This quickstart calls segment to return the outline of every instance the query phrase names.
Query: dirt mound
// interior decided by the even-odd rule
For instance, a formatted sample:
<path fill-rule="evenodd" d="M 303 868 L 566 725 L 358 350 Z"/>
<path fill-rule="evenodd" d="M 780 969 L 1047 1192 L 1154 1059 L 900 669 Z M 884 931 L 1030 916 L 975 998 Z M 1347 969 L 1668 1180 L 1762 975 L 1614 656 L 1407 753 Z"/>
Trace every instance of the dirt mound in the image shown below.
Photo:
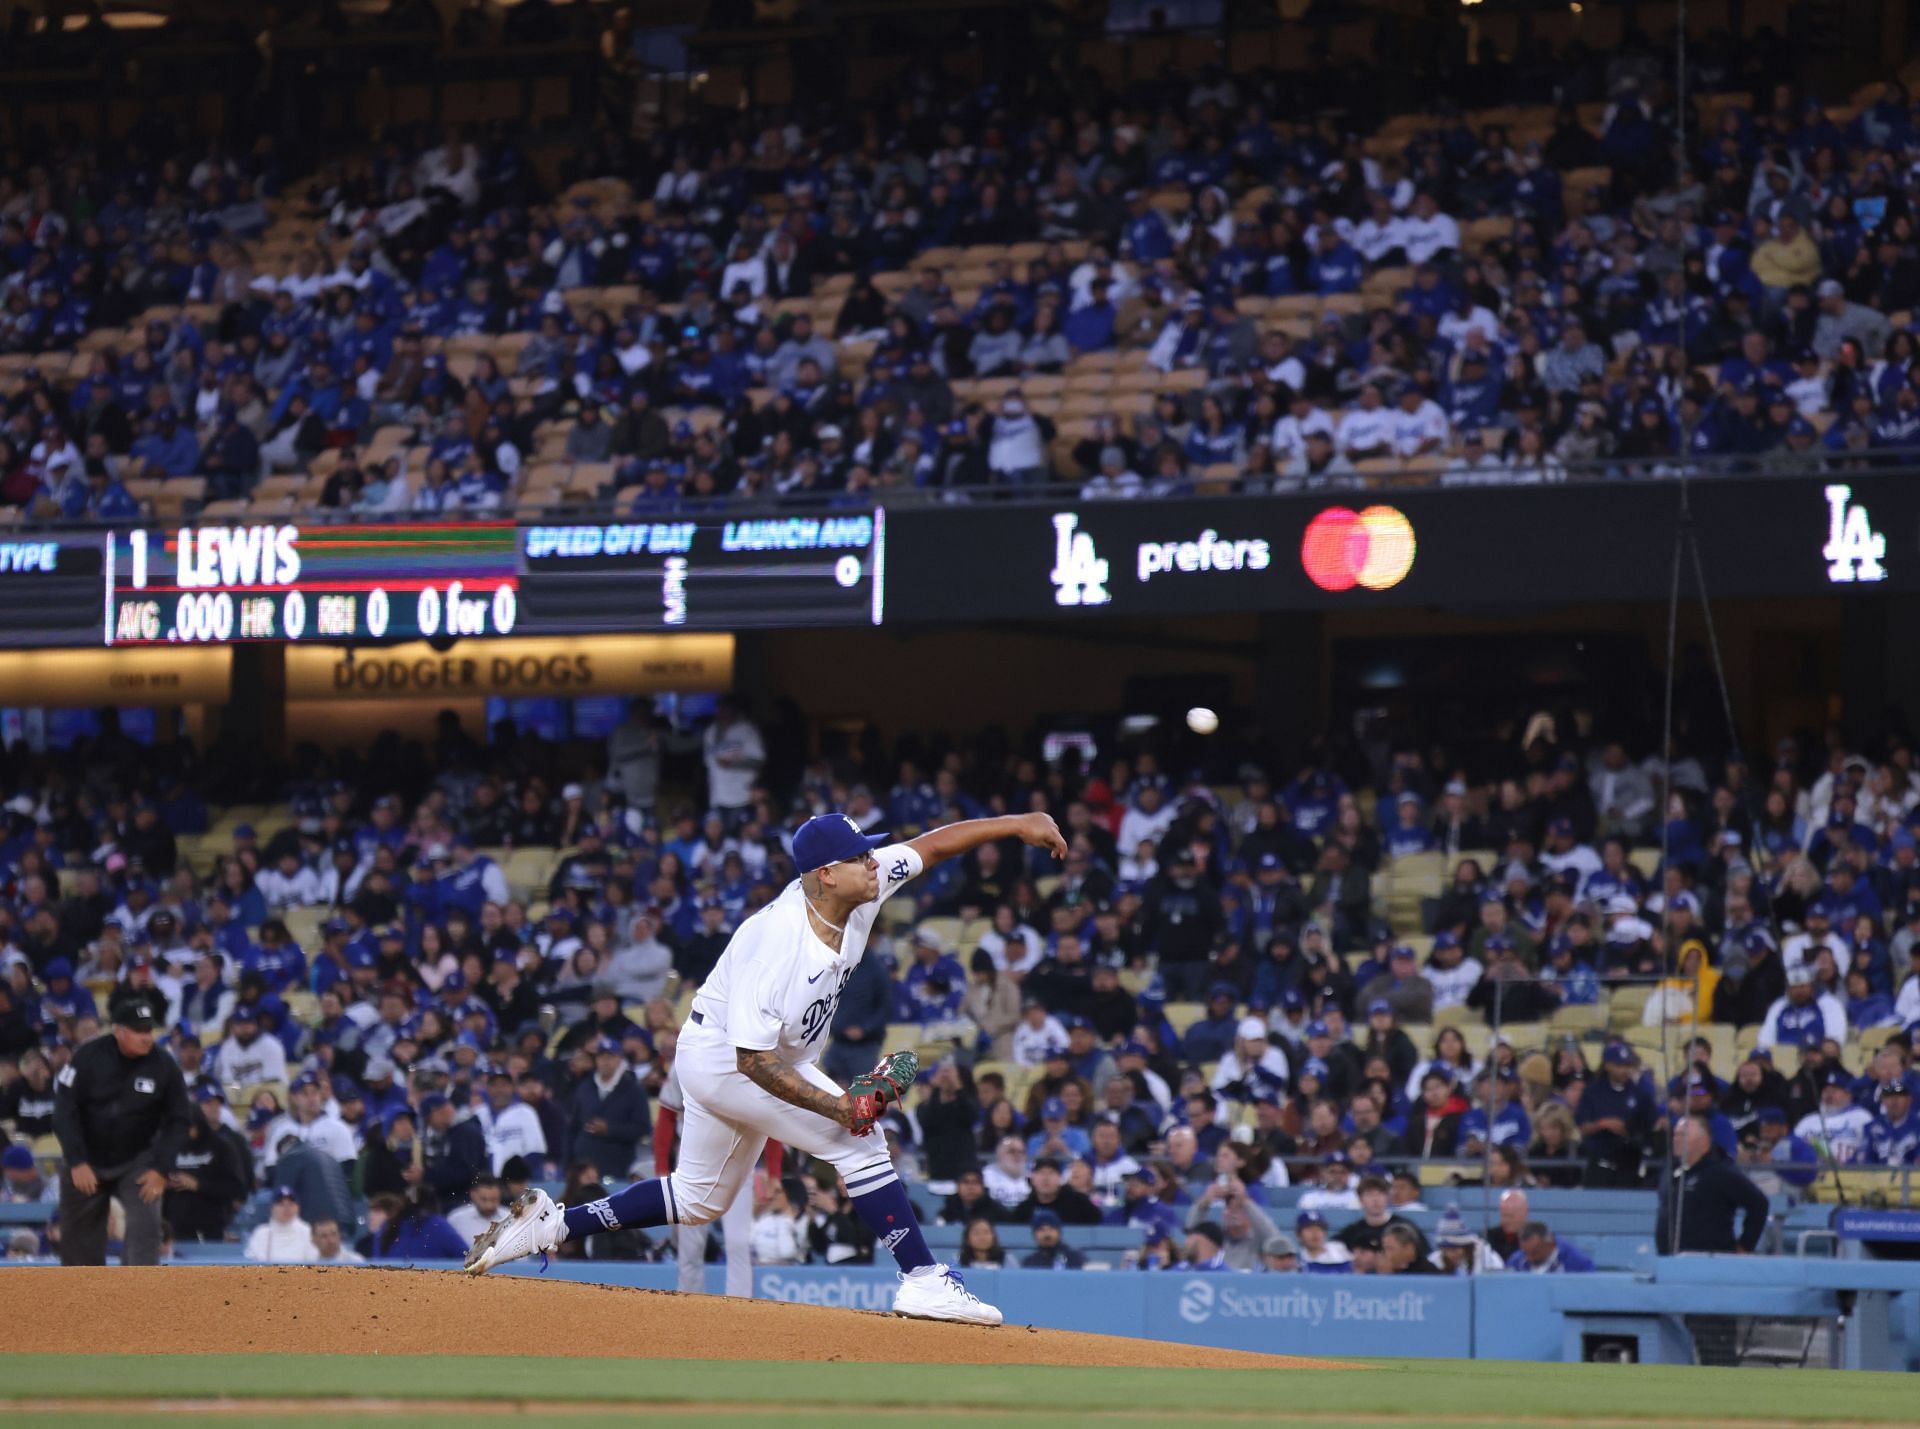
<path fill-rule="evenodd" d="M 95 1269 L 20 1268 L 7 1273 L 8 1302 L 23 1312 L 9 1319 L 5 1345 L 9 1353 L 276 1353 L 487 1354 L 487 1326 L 570 1326 L 575 1332 L 547 1348 L 553 1354 L 602 1357 L 1222 1368 L 1343 1368 L 1331 1362 L 1014 1326 L 994 1330 L 899 1319 L 874 1313 L 619 1288 L 518 1276 L 469 1277 L 452 1272 L 306 1267 L 116 1267 Z M 107 1312 L 110 1306 L 144 1306 L 140 1317 Z"/>

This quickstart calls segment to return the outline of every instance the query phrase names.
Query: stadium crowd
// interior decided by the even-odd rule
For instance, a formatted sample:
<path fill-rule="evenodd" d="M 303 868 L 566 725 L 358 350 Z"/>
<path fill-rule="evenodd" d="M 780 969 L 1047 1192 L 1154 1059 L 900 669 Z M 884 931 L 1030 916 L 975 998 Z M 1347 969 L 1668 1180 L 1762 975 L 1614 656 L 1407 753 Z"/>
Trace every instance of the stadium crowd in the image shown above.
<path fill-rule="evenodd" d="M 474 743 L 448 714 L 433 748 L 296 784 L 257 826 L 208 809 L 204 769 L 136 747 L 113 727 L 65 755 L 9 756 L 0 853 L 0 1119 L 8 1133 L 0 1200 L 52 1201 L 60 1161 L 59 1074 L 127 996 L 154 999 L 198 1107 L 173 1156 L 165 1217 L 179 1240 L 247 1235 L 248 1255 L 303 1258 L 306 1244 L 387 1257 L 452 1255 L 529 1180 L 562 1182 L 570 1202 L 671 1154 L 653 1141 L 652 1098 L 672 1065 L 678 1017 L 736 928 L 789 877 L 786 831 L 825 808 L 898 835 L 987 812 L 1047 808 L 1070 840 L 1064 866 L 997 844 L 931 872 L 895 901 L 834 1011 L 825 1067 L 843 1082 L 893 1046 L 922 1049 L 924 1090 L 886 1125 L 901 1170 L 931 1213 L 964 1228 L 968 1255 L 992 1259 L 1001 1223 L 1030 1227 L 1036 1254 L 1072 1265 L 1077 1227 L 1131 1227 L 1142 1265 L 1341 1261 L 1360 1271 L 1450 1248 L 1398 1243 L 1392 1215 L 1444 1180 L 1502 1187 L 1651 1184 L 1674 1126 L 1694 1117 L 1710 1155 L 1791 1196 L 1831 1167 L 1920 1164 L 1912 1058 L 1920 1017 L 1920 777 L 1902 740 L 1869 752 L 1783 740 L 1768 772 L 1677 754 L 1664 800 L 1665 765 L 1603 738 L 1576 747 L 1539 739 L 1477 767 L 1411 746 L 1323 755 L 1285 771 L 1241 765 L 1227 784 L 1169 775 L 1150 743 L 1088 771 L 977 743 L 909 739 L 813 755 L 724 699 L 704 729 L 675 732 L 641 701 L 601 748 Z M 874 1247 L 828 1170 L 806 1167 L 756 1188 L 756 1241 L 791 1258 L 868 1259 Z M 1493 1261 L 1573 1269 L 1578 1255 L 1526 1231 L 1524 1194 Z M 659 1256 L 665 1248 L 628 1232 L 587 1243 L 594 1256 Z M 1482 1248 L 1460 1241 L 1450 1265 L 1478 1265 Z M 1294 1226 L 1266 1207 L 1287 1186 Z"/>
<path fill-rule="evenodd" d="M 481 513 L 573 495 L 656 512 L 793 496 L 836 499 L 1068 481 L 1099 497 L 1346 484 L 1422 466 L 1450 484 L 1550 480 L 1578 470 L 1656 470 L 1682 454 L 1747 469 L 1898 461 L 1920 442 L 1920 375 L 1911 315 L 1920 287 L 1913 207 L 1920 113 L 1898 80 L 1828 105 L 1778 74 L 1739 94 L 1707 63 L 1682 114 L 1653 55 L 1632 40 L 1606 62 L 1563 60 L 1559 108 L 1393 121 L 1370 138 L 1293 110 L 1283 76 L 1205 71 L 1092 94 L 936 81 L 900 104 L 720 114 L 635 144 L 599 134 L 546 186 L 505 131 L 405 133 L 295 177 L 265 140 L 249 152 L 166 139 L 159 126 L 112 145 L 61 139 L 15 150 L 0 178 L 0 498 L 41 517 L 124 519 L 148 501 L 247 501 L 377 515 Z"/>

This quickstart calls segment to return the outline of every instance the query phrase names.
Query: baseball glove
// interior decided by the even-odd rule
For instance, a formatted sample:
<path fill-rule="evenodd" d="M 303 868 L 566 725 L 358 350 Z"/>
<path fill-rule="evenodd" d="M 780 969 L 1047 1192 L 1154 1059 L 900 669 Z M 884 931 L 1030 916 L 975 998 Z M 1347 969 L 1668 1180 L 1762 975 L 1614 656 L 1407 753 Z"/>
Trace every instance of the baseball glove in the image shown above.
<path fill-rule="evenodd" d="M 852 1132 L 858 1136 L 867 1135 L 889 1106 L 900 1103 L 918 1076 L 918 1059 L 913 1051 L 902 1051 L 887 1055 L 871 1072 L 854 1076 L 847 1089 L 853 1108 Z"/>

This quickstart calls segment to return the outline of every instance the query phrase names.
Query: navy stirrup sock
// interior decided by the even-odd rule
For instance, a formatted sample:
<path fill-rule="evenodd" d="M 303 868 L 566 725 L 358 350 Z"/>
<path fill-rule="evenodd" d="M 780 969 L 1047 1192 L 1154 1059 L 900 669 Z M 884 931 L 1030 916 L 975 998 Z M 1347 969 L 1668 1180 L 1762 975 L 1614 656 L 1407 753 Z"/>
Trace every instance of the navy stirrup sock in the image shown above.
<path fill-rule="evenodd" d="M 935 1264 L 905 1190 L 898 1180 L 890 1179 L 884 1185 L 851 1194 L 853 1207 L 884 1248 L 891 1252 L 903 1272 L 912 1272 Z"/>
<path fill-rule="evenodd" d="M 624 1228 L 644 1228 L 665 1225 L 674 1219 L 669 1213 L 671 1194 L 667 1179 L 662 1178 L 635 1183 L 609 1197 L 565 1209 L 564 1216 L 568 1239 L 572 1240 Z"/>

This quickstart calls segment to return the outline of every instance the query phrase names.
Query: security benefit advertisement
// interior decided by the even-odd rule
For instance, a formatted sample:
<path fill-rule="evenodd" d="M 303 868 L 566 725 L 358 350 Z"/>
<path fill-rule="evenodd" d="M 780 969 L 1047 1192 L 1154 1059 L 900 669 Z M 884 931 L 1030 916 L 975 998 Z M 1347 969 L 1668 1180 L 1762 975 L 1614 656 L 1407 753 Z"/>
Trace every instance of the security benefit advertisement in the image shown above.
<path fill-rule="evenodd" d="M 318 646 L 290 646 L 285 650 L 286 696 L 291 701 L 378 700 L 394 701 L 585 696 L 717 692 L 731 687 L 735 638 L 725 633 L 463 641 L 444 651 L 421 641 L 350 651 Z"/>
<path fill-rule="evenodd" d="M 1189 614 L 1254 610 L 1557 605 L 1590 600 L 1665 600 L 1682 506 L 1681 484 L 1672 480 L 1494 488 L 1415 488 L 1179 500 L 1095 500 L 1039 506 L 988 503 L 890 512 L 886 605 L 889 622 Z M 1920 590 L 1920 482 L 1888 475 L 1863 473 L 1811 478 L 1698 478 L 1687 484 L 1687 504 L 1712 592 L 1718 596 L 1808 596 Z"/>

